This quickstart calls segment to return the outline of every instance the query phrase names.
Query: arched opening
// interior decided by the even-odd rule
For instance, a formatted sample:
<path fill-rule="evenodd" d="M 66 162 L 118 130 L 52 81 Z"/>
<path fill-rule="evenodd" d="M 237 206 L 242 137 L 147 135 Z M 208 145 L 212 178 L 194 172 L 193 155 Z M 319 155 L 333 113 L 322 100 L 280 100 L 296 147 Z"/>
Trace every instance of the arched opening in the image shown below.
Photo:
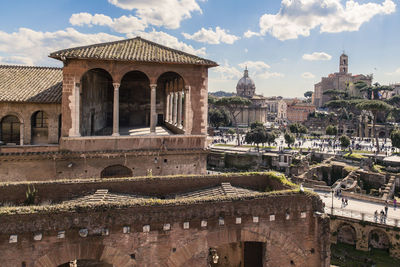
<path fill-rule="evenodd" d="M 343 243 L 351 245 L 356 245 L 357 238 L 355 228 L 348 224 L 343 224 L 337 228 L 337 242 Z"/>
<path fill-rule="evenodd" d="M 390 243 L 388 235 L 384 232 L 380 230 L 376 229 L 370 231 L 368 241 L 369 247 L 378 249 L 387 250 L 389 249 L 390 245 Z"/>
<path fill-rule="evenodd" d="M 48 118 L 47 114 L 43 111 L 37 111 L 31 115 L 31 143 L 34 144 L 43 144 L 48 143 Z"/>
<path fill-rule="evenodd" d="M 113 122 L 113 101 L 114 91 L 112 83 L 113 81 L 111 75 L 106 71 L 102 69 L 91 69 L 82 76 L 81 83 L 81 95 L 80 132 L 82 136 L 111 135 Z"/>
<path fill-rule="evenodd" d="M 92 260 L 87 260 L 84 259 L 80 260 L 74 260 L 60 265 L 57 267 L 113 267 L 113 265 L 105 262 L 104 261 Z"/>
<path fill-rule="evenodd" d="M 5 144 L 12 144 L 19 145 L 20 143 L 20 129 L 21 123 L 17 117 L 13 115 L 9 115 L 4 117 L 1 121 L 1 132 L 0 140 Z"/>
<path fill-rule="evenodd" d="M 157 83 L 157 103 L 158 125 L 166 125 L 169 129 L 176 133 L 176 128 L 183 128 L 185 116 L 185 95 L 184 91 L 185 85 L 184 80 L 178 73 L 172 72 L 166 72 L 159 76 Z"/>
<path fill-rule="evenodd" d="M 147 76 L 143 72 L 137 71 L 131 71 L 124 75 L 121 81 L 119 92 L 119 133 L 122 135 L 130 135 L 134 133 L 134 129 L 149 127 L 150 125 L 150 82 Z"/>
<path fill-rule="evenodd" d="M 109 166 L 102 170 L 100 177 L 103 178 L 122 177 L 132 177 L 133 175 L 132 170 L 125 166 L 121 165 L 111 165 L 113 166 Z"/>

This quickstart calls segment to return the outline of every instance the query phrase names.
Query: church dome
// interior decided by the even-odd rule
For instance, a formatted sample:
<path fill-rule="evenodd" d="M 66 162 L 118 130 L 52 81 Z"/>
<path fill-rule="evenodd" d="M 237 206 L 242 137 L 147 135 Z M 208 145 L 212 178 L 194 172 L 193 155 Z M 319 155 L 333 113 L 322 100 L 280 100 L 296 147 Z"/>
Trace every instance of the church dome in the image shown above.
<path fill-rule="evenodd" d="M 252 97 L 255 93 L 255 84 L 253 80 L 249 77 L 247 68 L 246 68 L 243 76 L 238 82 L 236 87 L 237 93 L 237 95 L 247 97 Z"/>

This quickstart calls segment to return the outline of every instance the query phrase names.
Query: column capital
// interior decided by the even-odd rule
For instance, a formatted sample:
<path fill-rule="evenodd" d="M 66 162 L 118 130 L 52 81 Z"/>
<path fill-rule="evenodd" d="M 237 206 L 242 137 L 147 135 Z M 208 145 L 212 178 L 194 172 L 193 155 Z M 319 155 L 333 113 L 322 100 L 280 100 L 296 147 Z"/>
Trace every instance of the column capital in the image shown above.
<path fill-rule="evenodd" d="M 118 90 L 120 86 L 120 83 L 113 83 L 114 90 Z"/>
<path fill-rule="evenodd" d="M 191 87 L 190 85 L 185 85 L 184 90 L 185 92 L 190 91 Z"/>
<path fill-rule="evenodd" d="M 157 88 L 157 84 L 150 84 L 150 86 L 151 90 L 155 90 Z"/>

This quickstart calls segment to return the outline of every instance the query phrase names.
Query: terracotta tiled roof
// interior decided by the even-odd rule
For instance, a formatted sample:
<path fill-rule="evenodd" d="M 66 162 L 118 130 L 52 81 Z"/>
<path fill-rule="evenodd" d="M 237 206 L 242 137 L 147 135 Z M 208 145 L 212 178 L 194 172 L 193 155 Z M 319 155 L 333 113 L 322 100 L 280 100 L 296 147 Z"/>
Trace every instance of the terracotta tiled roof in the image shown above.
<path fill-rule="evenodd" d="M 53 58 L 61 60 L 70 58 L 73 59 L 100 59 L 107 60 L 130 61 L 143 62 L 166 63 L 187 64 L 204 65 L 212 67 L 213 66 L 217 66 L 217 63 L 206 59 L 177 50 L 137 37 L 132 39 L 127 39 L 113 42 L 103 43 L 67 49 L 51 53 L 49 56 Z"/>
<path fill-rule="evenodd" d="M 60 103 L 62 94 L 62 81 L 63 77 L 61 68 L 39 67 L 18 66 L 0 65 L 0 101 L 5 102 L 26 102 L 49 103 Z"/>

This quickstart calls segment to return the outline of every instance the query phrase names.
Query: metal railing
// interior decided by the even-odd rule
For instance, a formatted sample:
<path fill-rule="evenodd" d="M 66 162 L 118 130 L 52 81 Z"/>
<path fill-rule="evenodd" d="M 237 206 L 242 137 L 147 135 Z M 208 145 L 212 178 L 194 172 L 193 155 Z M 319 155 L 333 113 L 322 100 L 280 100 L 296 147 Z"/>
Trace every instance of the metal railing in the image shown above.
<path fill-rule="evenodd" d="M 373 213 L 367 213 L 354 210 L 352 210 L 344 208 L 337 208 L 325 207 L 325 212 L 329 215 L 339 216 L 343 217 L 350 218 L 362 221 L 366 221 L 375 223 L 383 225 L 388 225 L 398 227 L 399 225 L 399 219 L 395 218 L 391 218 L 390 215 L 386 217 L 386 216 L 381 217 L 380 212 L 376 218 Z"/>

